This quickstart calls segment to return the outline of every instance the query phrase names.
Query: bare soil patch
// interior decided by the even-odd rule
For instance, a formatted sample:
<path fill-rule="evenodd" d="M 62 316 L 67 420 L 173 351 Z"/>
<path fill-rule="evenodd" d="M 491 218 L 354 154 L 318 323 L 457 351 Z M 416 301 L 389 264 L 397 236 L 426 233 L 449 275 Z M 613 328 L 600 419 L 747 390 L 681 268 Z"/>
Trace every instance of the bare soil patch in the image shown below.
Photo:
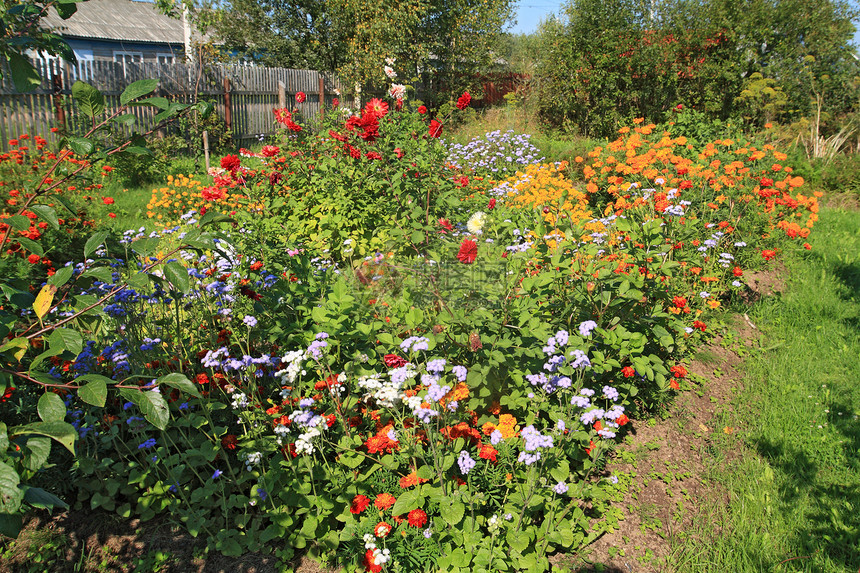
<path fill-rule="evenodd" d="M 704 470 L 712 453 L 711 435 L 715 432 L 734 432 L 736 428 L 713 428 L 718 410 L 729 404 L 734 394 L 742 388 L 739 369 L 744 348 L 758 343 L 758 329 L 744 316 L 734 316 L 732 329 L 736 334 L 727 339 L 717 337 L 687 366 L 693 381 L 699 380 L 704 382 L 680 394 L 670 409 L 668 416 L 661 420 L 634 420 L 634 430 L 616 451 L 606 470 L 608 474 L 632 474 L 632 484 L 620 506 L 625 514 L 618 529 L 599 538 L 576 557 L 580 572 L 603 571 L 609 573 L 643 573 L 672 571 L 671 564 L 680 546 L 679 534 L 692 529 L 700 508 L 716 503 L 726 503 L 725 494 L 716 483 L 707 481 Z M 755 282 L 758 287 L 774 293 L 783 284 L 765 272 Z"/>

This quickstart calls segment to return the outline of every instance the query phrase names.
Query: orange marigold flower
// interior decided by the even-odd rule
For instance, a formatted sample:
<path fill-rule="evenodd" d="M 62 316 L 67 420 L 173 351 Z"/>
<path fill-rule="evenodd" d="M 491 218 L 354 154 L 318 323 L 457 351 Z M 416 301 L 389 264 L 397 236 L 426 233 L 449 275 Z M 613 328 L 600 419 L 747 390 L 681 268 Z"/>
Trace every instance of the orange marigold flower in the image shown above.
<path fill-rule="evenodd" d="M 388 493 L 382 493 L 377 496 L 374 501 L 375 507 L 381 511 L 387 510 L 396 503 L 396 498 L 392 495 Z"/>
<path fill-rule="evenodd" d="M 681 365 L 677 365 L 670 368 L 670 372 L 672 373 L 675 378 L 685 378 L 688 373 L 685 367 Z"/>
<path fill-rule="evenodd" d="M 369 506 L 370 502 L 369 498 L 360 494 L 355 496 L 351 503 L 350 508 L 350 512 L 354 514 L 359 514 L 363 512 Z"/>
<path fill-rule="evenodd" d="M 480 447 L 479 453 L 479 457 L 483 459 L 489 460 L 495 463 L 497 462 L 497 457 L 498 451 L 491 445 L 485 444 Z"/>
<path fill-rule="evenodd" d="M 421 509 L 414 509 L 408 513 L 407 517 L 408 525 L 419 528 L 424 526 L 427 522 L 427 514 Z"/>

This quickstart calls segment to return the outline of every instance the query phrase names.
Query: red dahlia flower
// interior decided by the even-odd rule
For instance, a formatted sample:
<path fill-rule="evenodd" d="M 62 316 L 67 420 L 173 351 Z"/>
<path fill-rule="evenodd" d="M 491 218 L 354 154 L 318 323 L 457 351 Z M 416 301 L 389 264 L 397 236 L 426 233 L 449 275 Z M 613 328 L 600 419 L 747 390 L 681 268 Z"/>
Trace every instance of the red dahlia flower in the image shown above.
<path fill-rule="evenodd" d="M 439 223 L 443 228 L 442 232 L 443 234 L 447 231 L 453 232 L 453 227 L 447 218 L 440 218 Z"/>
<path fill-rule="evenodd" d="M 295 98 L 298 103 L 302 103 L 306 101 L 306 94 L 303 92 L 299 91 L 298 93 L 297 91 Z"/>
<path fill-rule="evenodd" d="M 434 119 L 430 123 L 428 130 L 429 135 L 434 138 L 437 138 L 441 136 L 443 129 L 443 127 L 441 123 Z"/>
<path fill-rule="evenodd" d="M 237 155 L 228 155 L 221 158 L 220 164 L 222 168 L 232 172 L 239 168 L 241 164 L 240 160 Z"/>
<path fill-rule="evenodd" d="M 364 109 L 364 113 L 368 114 L 372 114 L 379 118 L 384 117 L 387 113 L 389 109 L 389 104 L 377 98 L 372 98 L 366 105 Z"/>
<path fill-rule="evenodd" d="M 280 148 L 276 146 L 268 145 L 262 148 L 261 153 L 262 157 L 274 157 L 280 152 Z"/>
<path fill-rule="evenodd" d="M 477 254 L 477 246 L 476 242 L 465 238 L 461 244 L 461 246 L 457 255 L 457 259 L 464 264 L 471 264 L 476 260 Z"/>
<path fill-rule="evenodd" d="M 468 92 L 464 92 L 458 99 L 456 106 L 458 109 L 462 110 L 469 106 L 471 101 L 471 97 Z"/>
<path fill-rule="evenodd" d="M 422 105 L 420 106 L 419 106 L 417 110 L 419 114 L 423 114 L 422 115 L 427 113 L 427 109 L 426 106 Z"/>
<path fill-rule="evenodd" d="M 38 263 L 41 259 L 40 255 L 34 254 L 30 254 L 27 260 L 30 264 L 34 264 Z"/>
<path fill-rule="evenodd" d="M 488 209 L 491 210 L 495 208 L 497 202 L 498 201 L 494 198 L 490 200 L 488 204 Z"/>

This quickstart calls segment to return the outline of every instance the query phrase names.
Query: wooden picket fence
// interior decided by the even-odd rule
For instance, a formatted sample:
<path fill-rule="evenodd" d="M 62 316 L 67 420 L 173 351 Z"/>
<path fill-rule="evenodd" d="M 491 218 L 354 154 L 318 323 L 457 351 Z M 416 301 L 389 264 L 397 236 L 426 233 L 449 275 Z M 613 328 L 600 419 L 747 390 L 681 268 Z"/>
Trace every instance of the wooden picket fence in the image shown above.
<path fill-rule="evenodd" d="M 273 109 L 286 106 L 299 110 L 304 118 L 315 120 L 325 105 L 331 106 L 338 90 L 344 89 L 337 79 L 312 70 L 303 70 L 226 65 L 195 67 L 184 64 L 126 63 L 103 61 L 86 61 L 70 64 L 57 60 L 38 60 L 33 61 L 42 78 L 42 85 L 29 93 L 19 93 L 14 88 L 7 73 L 0 83 L 0 148 L 8 151 L 8 141 L 23 134 L 40 135 L 55 143 L 61 133 L 83 133 L 90 126 L 89 119 L 80 115 L 72 102 L 71 89 L 75 81 L 82 80 L 102 91 L 109 112 L 120 107 L 119 96 L 132 81 L 157 77 L 160 81 L 156 94 L 178 102 L 211 101 L 225 122 L 237 145 L 241 145 L 274 131 Z M 129 108 L 138 120 L 133 130 L 144 133 L 153 127 L 157 109 L 146 106 Z M 297 103 L 294 96 L 303 91 L 307 97 L 303 103 Z"/>

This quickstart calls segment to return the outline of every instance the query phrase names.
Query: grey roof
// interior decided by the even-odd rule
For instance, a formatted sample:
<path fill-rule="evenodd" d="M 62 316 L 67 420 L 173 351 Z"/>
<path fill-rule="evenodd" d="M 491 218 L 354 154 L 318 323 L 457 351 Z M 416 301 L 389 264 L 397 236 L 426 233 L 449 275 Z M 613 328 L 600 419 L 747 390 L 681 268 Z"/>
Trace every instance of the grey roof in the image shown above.
<path fill-rule="evenodd" d="M 153 2 L 126 0 L 88 0 L 76 3 L 77 11 L 69 20 L 62 20 L 52 8 L 43 22 L 45 26 L 52 28 L 65 37 L 71 37 L 157 43 L 183 44 L 183 28 L 181 20 L 172 18 L 159 12 Z"/>

